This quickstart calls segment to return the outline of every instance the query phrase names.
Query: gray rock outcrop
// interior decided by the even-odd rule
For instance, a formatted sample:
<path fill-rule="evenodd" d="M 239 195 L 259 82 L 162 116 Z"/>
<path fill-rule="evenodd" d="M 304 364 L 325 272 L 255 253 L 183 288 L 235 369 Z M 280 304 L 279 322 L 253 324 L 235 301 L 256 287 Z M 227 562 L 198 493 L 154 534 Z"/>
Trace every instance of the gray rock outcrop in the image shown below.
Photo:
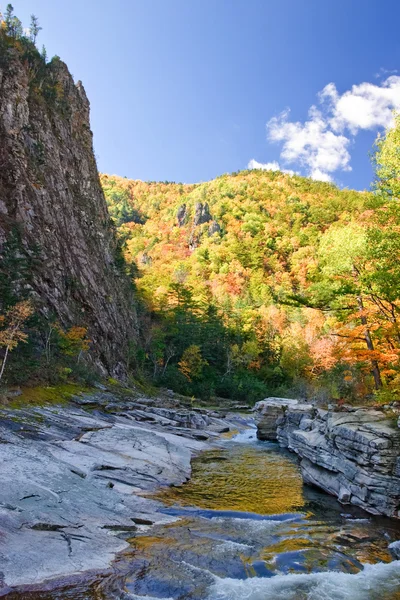
<path fill-rule="evenodd" d="M 115 555 L 129 546 L 125 538 L 132 537 L 137 527 L 170 521 L 175 519 L 160 512 L 161 504 L 142 495 L 163 485 L 180 484 L 190 477 L 192 455 L 206 448 L 206 439 L 215 439 L 229 424 L 223 419 L 209 415 L 207 411 L 194 411 L 182 408 L 166 408 L 154 399 L 143 398 L 122 400 L 107 391 L 75 397 L 74 405 L 35 407 L 17 410 L 4 408 L 0 410 L 0 486 L 2 491 L 0 501 L 0 597 L 14 591 L 27 594 L 45 581 L 56 588 L 60 579 L 90 572 L 107 575 Z"/>
<path fill-rule="evenodd" d="M 195 208 L 194 225 L 197 226 L 206 223 L 212 220 L 212 217 L 209 210 L 209 206 L 207 202 L 203 203 L 199 202 L 195 204 Z"/>
<path fill-rule="evenodd" d="M 126 356 L 128 341 L 136 338 L 136 318 L 129 281 L 118 265 L 120 258 L 115 232 L 108 213 L 96 166 L 89 120 L 89 103 L 81 82 L 75 83 L 65 64 L 56 58 L 47 64 L 32 50 L 28 60 L 15 46 L 2 51 L 0 70 L 0 261 L 13 261 L 17 252 L 20 262 L 28 263 L 23 272 L 12 272 L 15 268 L 3 266 L 14 279 L 13 283 L 21 289 L 29 288 L 44 317 L 52 313 L 65 328 L 74 325 L 88 327 L 91 343 L 91 356 L 99 367 L 117 375 Z M 7 248 L 11 239 L 18 242 L 18 248 Z"/>
<path fill-rule="evenodd" d="M 353 409 L 347 412 L 338 412 L 317 408 L 311 404 L 301 404 L 299 401 L 275 398 L 271 398 L 258 403 L 256 407 L 259 439 L 276 441 L 282 446 L 294 452 L 299 456 L 302 474 L 305 482 L 316 486 L 337 497 L 340 502 L 357 505 L 371 513 L 400 518 L 400 431 L 392 421 L 381 411 L 369 409 Z"/>
<path fill-rule="evenodd" d="M 217 221 L 215 220 L 213 220 L 209 226 L 208 233 L 209 237 L 210 237 L 216 233 L 220 233 L 221 232 L 221 228 Z"/>
<path fill-rule="evenodd" d="M 177 215 L 178 226 L 181 227 L 186 223 L 188 215 L 187 216 L 187 211 L 186 204 L 183 204 L 178 208 Z"/>

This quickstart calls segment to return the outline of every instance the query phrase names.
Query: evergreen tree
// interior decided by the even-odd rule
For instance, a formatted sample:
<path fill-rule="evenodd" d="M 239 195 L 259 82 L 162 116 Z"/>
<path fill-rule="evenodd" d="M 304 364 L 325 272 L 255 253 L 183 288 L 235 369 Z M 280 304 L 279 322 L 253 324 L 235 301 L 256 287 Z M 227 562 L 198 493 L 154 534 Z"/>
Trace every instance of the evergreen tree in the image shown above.
<path fill-rule="evenodd" d="M 6 8 L 5 16 L 5 23 L 6 25 L 7 33 L 11 34 L 12 24 L 12 23 L 14 16 L 13 14 L 14 10 L 13 6 L 9 3 Z"/>
<path fill-rule="evenodd" d="M 43 45 L 42 44 L 41 56 L 44 63 L 47 63 L 47 54 L 46 47 Z"/>
<path fill-rule="evenodd" d="M 30 31 L 30 39 L 33 44 L 36 44 L 36 41 L 39 33 L 42 29 L 43 28 L 39 26 L 39 22 L 37 17 L 36 16 L 32 14 L 31 16 Z"/>

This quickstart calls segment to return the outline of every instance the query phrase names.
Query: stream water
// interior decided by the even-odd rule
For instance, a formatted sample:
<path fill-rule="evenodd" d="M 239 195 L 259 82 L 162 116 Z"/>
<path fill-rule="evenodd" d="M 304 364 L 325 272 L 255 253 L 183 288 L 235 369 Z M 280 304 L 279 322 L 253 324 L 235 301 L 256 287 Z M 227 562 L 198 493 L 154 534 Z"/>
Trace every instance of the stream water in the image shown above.
<path fill-rule="evenodd" d="M 303 485 L 296 457 L 272 443 L 257 441 L 255 428 L 243 432 L 220 442 L 218 447 L 203 453 L 193 461 L 192 479 L 185 485 L 163 489 L 155 496 L 164 503 L 164 512 L 176 518 L 169 524 L 145 528 L 130 540 L 131 550 L 123 554 L 113 569 L 114 574 L 92 584 L 83 578 L 80 584 L 69 584 L 62 591 L 7 595 L 7 600 L 294 600 L 400 600 L 400 561 L 393 561 L 388 550 L 390 542 L 400 539 L 400 521 L 371 516 L 353 507 L 342 507 L 335 499 L 312 488 Z"/>
<path fill-rule="evenodd" d="M 194 460 L 192 480 L 183 486 L 161 490 L 156 496 L 166 504 L 165 513 L 179 517 L 174 523 L 153 527 L 149 533 L 132 539 L 132 574 L 126 582 L 127 599 L 221 600 L 400 600 L 400 561 L 393 561 L 387 548 L 390 542 L 400 538 L 400 522 L 374 517 L 354 508 L 343 507 L 331 497 L 303 485 L 296 458 L 273 443 L 256 441 L 255 429 L 250 429 L 221 443 L 219 448 L 204 453 Z"/>

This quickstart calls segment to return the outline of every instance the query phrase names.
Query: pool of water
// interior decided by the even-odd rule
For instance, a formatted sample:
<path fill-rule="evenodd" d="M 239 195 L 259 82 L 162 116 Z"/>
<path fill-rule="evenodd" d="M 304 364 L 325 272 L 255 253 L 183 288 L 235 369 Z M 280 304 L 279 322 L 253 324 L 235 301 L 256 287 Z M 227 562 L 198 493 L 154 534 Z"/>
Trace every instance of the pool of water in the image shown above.
<path fill-rule="evenodd" d="M 250 429 L 194 459 L 192 479 L 185 485 L 161 490 L 156 496 L 165 503 L 165 512 L 178 518 L 175 522 L 153 528 L 147 533 L 132 539 L 131 573 L 126 583 L 126 598 L 195 600 L 400 600 L 400 561 L 393 561 L 387 548 L 390 542 L 400 538 L 400 523 L 389 519 L 373 517 L 355 508 L 343 507 L 331 497 L 303 485 L 296 458 L 275 444 L 256 441 L 255 429 Z"/>

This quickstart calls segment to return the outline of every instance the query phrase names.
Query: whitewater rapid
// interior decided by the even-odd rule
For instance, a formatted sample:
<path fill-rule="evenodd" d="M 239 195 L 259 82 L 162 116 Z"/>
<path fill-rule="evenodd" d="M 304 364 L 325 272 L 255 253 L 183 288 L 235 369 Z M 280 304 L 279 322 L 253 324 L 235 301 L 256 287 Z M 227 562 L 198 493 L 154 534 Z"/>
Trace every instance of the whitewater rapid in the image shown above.
<path fill-rule="evenodd" d="M 400 600 L 400 561 L 393 560 L 387 546 L 400 538 L 400 524 L 389 519 L 376 518 L 352 507 L 346 510 L 331 497 L 303 485 L 295 456 L 279 449 L 276 444 L 257 441 L 255 427 L 250 427 L 230 438 L 225 439 L 217 450 L 206 452 L 195 460 L 192 479 L 185 485 L 167 490 L 162 495 L 166 513 L 180 520 L 152 530 L 148 537 L 136 540 L 136 556 L 139 568 L 127 586 L 131 600 Z"/>

